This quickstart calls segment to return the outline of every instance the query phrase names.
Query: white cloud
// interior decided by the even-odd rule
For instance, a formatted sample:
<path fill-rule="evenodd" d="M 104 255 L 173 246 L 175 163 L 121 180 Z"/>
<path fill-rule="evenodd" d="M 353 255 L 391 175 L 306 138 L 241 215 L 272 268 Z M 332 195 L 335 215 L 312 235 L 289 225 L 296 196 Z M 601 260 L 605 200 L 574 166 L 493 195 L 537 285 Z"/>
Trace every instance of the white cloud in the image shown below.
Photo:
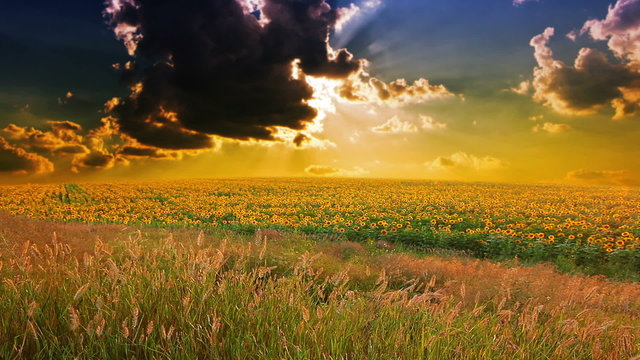
<path fill-rule="evenodd" d="M 526 2 L 537 1 L 539 0 L 513 0 L 512 4 L 515 6 L 519 6 L 525 3 Z"/>
<path fill-rule="evenodd" d="M 419 115 L 420 120 L 422 129 L 429 131 L 432 130 L 446 129 L 447 128 L 447 124 L 438 122 L 432 118 L 433 117 L 423 115 Z"/>
<path fill-rule="evenodd" d="M 410 133 L 417 132 L 419 128 L 415 124 L 405 121 L 400 120 L 396 115 L 388 120 L 384 123 L 371 129 L 373 132 L 380 133 L 389 133 L 393 134 L 402 133 Z"/>
<path fill-rule="evenodd" d="M 353 3 L 351 3 L 349 7 L 341 8 L 337 9 L 338 14 L 338 18 L 336 22 L 335 27 L 336 31 L 340 32 L 346 24 L 350 22 L 360 11 L 360 7 Z"/>
<path fill-rule="evenodd" d="M 608 47 L 618 58 L 625 59 L 638 65 L 640 64 L 640 0 L 619 0 L 612 6 L 610 5 L 605 19 L 599 20 L 596 19 L 588 20 L 581 29 L 580 34 L 588 33 L 594 40 L 608 40 Z"/>

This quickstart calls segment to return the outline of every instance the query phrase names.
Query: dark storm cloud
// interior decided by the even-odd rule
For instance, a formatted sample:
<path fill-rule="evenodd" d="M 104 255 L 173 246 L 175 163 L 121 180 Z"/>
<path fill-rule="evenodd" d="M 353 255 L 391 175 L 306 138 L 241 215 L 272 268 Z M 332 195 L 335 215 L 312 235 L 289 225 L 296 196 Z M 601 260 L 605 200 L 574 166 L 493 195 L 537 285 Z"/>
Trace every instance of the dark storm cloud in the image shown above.
<path fill-rule="evenodd" d="M 264 0 L 259 17 L 245 12 L 237 0 L 111 0 L 105 13 L 118 38 L 122 39 L 139 63 L 128 70 L 123 70 L 128 85 L 133 88 L 140 83 L 129 98 L 123 100 L 111 109 L 122 131 L 142 144 L 169 149 L 196 149 L 214 147 L 210 135 L 243 140 L 250 139 L 273 140 L 273 128 L 279 126 L 301 131 L 318 113 L 307 102 L 313 95 L 313 90 L 304 79 L 305 75 L 343 79 L 359 70 L 361 66 L 346 49 L 332 51 L 328 45 L 328 36 L 338 20 L 339 12 L 322 0 Z M 298 58 L 302 74 L 297 79 L 292 76 L 292 62 Z"/>

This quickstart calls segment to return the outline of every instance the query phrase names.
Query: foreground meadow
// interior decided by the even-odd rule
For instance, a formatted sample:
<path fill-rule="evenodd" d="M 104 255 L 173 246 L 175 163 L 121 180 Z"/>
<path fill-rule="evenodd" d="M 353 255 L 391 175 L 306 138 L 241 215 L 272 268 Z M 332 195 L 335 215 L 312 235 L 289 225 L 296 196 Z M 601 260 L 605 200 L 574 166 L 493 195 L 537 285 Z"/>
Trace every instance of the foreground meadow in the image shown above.
<path fill-rule="evenodd" d="M 250 237 L 227 231 L 144 229 L 119 225 L 61 224 L 0 215 L 0 358 L 5 359 L 534 359 L 631 359 L 640 353 L 640 285 L 557 273 L 547 266 L 517 267 L 443 254 L 423 257 L 381 250 L 358 243 L 329 241 L 323 238 L 264 231 Z"/>
<path fill-rule="evenodd" d="M 556 263 L 562 270 L 638 279 L 640 274 L 640 189 L 615 187 L 580 187 L 556 185 L 528 185 L 482 184 L 371 180 L 292 179 L 244 179 L 240 180 L 199 180 L 138 183 L 0 186 L 0 209 L 15 215 L 69 222 L 119 224 L 177 228 L 226 229 L 248 234 L 266 228 L 306 234 L 333 234 L 349 240 L 363 242 L 382 239 L 417 249 L 447 249 L 463 251 L 476 257 L 502 260 L 517 257 L 520 261 L 531 263 L 550 261 Z"/>

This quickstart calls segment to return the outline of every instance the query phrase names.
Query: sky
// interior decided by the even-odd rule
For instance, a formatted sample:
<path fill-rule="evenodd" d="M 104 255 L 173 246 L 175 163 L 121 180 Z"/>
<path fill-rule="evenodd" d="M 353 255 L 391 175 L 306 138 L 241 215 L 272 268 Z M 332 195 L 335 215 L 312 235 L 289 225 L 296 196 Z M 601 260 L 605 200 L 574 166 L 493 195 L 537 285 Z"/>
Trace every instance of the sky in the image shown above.
<path fill-rule="evenodd" d="M 0 30 L 0 183 L 108 181 L 221 177 L 356 177 L 532 183 L 549 182 L 637 186 L 640 178 L 640 0 L 332 0 L 71 0 L 61 1 L 25 0 L 2 5 Z"/>

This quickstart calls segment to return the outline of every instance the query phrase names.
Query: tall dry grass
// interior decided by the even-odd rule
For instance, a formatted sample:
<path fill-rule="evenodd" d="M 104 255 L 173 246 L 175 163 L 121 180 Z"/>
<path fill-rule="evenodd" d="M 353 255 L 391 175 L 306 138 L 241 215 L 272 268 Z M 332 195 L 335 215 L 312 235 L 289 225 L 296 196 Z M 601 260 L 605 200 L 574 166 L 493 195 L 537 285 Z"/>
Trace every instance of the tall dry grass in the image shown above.
<path fill-rule="evenodd" d="M 301 236 L 282 234 L 261 234 L 249 239 L 233 233 L 166 232 L 162 230 L 145 232 L 121 227 L 53 224 L 0 217 L 0 358 L 9 359 L 427 359 L 628 359 L 638 354 L 640 285 L 560 274 L 545 266 L 521 267 L 453 257 L 419 257 L 370 248 L 358 243 L 318 241 Z"/>

